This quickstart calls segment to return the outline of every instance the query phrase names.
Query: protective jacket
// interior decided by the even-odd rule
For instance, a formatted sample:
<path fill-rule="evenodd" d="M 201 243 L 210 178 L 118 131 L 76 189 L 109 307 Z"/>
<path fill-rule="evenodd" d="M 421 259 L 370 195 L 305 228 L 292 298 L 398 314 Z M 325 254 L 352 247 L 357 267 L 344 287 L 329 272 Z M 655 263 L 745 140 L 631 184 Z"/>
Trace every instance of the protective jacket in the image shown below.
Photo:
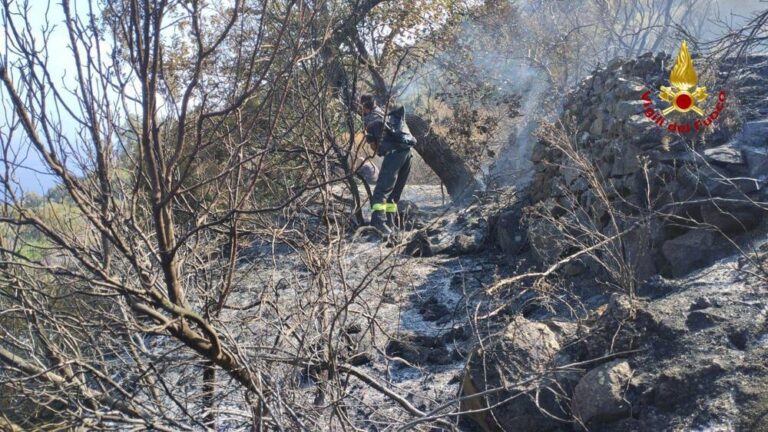
<path fill-rule="evenodd" d="M 404 150 L 409 149 L 416 144 L 416 140 L 410 132 L 405 120 L 405 111 L 403 106 L 392 111 L 385 117 L 383 110 L 379 107 L 375 107 L 372 111 L 366 114 L 363 119 L 365 127 L 366 139 L 369 143 L 378 143 L 377 152 L 378 156 L 384 156 L 398 150 Z"/>

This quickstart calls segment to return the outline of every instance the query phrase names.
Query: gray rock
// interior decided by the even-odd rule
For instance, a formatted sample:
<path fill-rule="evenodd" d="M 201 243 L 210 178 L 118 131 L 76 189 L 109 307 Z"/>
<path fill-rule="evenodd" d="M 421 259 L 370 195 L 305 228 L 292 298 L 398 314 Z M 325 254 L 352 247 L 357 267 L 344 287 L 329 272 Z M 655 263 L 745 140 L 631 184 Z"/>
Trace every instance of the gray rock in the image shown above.
<path fill-rule="evenodd" d="M 548 221 L 542 220 L 536 220 L 528 225 L 528 238 L 537 258 L 544 263 L 551 263 L 555 261 L 565 249 L 562 239 L 557 228 Z"/>
<path fill-rule="evenodd" d="M 531 246 L 538 259 L 545 263 L 550 263 L 557 259 L 564 251 L 566 247 L 564 243 L 562 234 L 554 224 L 549 220 L 539 217 L 533 217 L 527 225 L 527 236 Z M 550 198 L 544 202 L 539 206 L 539 212 L 555 217 L 558 212 L 559 205 L 555 199 Z"/>
<path fill-rule="evenodd" d="M 549 363 L 555 354 L 560 348 L 556 335 L 546 324 L 539 322 L 531 321 L 518 315 L 506 328 L 503 337 L 504 343 L 510 355 L 515 355 L 520 359 L 525 359 L 528 367 L 543 367 Z"/>
<path fill-rule="evenodd" d="M 619 293 L 612 293 L 609 300 L 605 313 L 605 317 L 610 317 L 617 322 L 623 322 L 632 319 L 634 314 L 635 308 L 629 296 Z"/>
<path fill-rule="evenodd" d="M 662 246 L 662 252 L 665 259 L 669 262 L 671 269 L 671 274 L 675 277 L 683 276 L 710 263 L 714 258 L 713 249 L 716 234 L 714 232 L 699 229 L 689 231 L 683 235 L 667 241 Z"/>
<path fill-rule="evenodd" d="M 458 234 L 454 239 L 450 252 L 452 254 L 458 255 L 475 253 L 480 251 L 484 246 L 486 238 L 486 231 L 478 229 L 465 233 Z"/>
<path fill-rule="evenodd" d="M 601 110 L 597 115 L 595 119 L 592 123 L 590 127 L 589 132 L 594 135 L 599 135 L 603 133 L 604 118 L 605 116 Z"/>
<path fill-rule="evenodd" d="M 743 202 L 730 202 L 710 203 L 702 205 L 700 210 L 702 221 L 716 227 L 727 234 L 746 232 L 756 227 L 761 222 L 766 212 L 756 204 L 751 203 L 742 197 Z"/>
<path fill-rule="evenodd" d="M 692 331 L 697 331 L 706 329 L 717 325 L 725 320 L 724 318 L 713 313 L 700 310 L 697 310 L 690 312 L 686 320 L 687 327 Z"/>
<path fill-rule="evenodd" d="M 564 166 L 560 168 L 560 172 L 565 182 L 570 185 L 575 181 L 581 176 L 581 172 L 577 168 L 570 166 Z"/>
<path fill-rule="evenodd" d="M 585 423 L 596 422 L 606 422 L 617 419 L 628 414 L 630 410 L 630 405 L 625 399 L 624 395 L 632 375 L 632 370 L 626 360 L 616 360 L 593 369 L 581 378 L 574 391 L 573 400 L 574 413 Z"/>
<path fill-rule="evenodd" d="M 580 194 L 584 193 L 585 192 L 589 189 L 589 185 L 586 179 L 582 178 L 578 178 L 571 184 L 571 188 L 575 193 Z"/>
<path fill-rule="evenodd" d="M 511 255 L 515 255 L 521 252 L 528 244 L 528 240 L 526 227 L 521 223 L 522 213 L 521 209 L 515 209 L 504 212 L 498 216 L 495 225 L 495 237 L 496 243 L 503 252 Z"/>
<path fill-rule="evenodd" d="M 706 188 L 702 194 L 701 198 L 721 198 L 742 200 L 746 199 L 744 195 L 753 193 L 758 191 L 761 183 L 758 179 L 738 176 L 737 178 L 733 173 L 723 173 L 719 171 L 708 175 L 708 169 L 702 169 L 701 179 Z"/>
<path fill-rule="evenodd" d="M 566 343 L 577 336 L 580 329 L 580 325 L 575 322 L 556 320 L 546 321 L 546 325 L 554 332 L 561 344 Z"/>
<path fill-rule="evenodd" d="M 632 114 L 642 111 L 642 102 L 640 99 L 641 95 L 648 89 L 643 85 L 633 81 L 622 81 L 613 93 L 619 98 L 631 102 L 635 105 L 640 105 L 640 109 Z"/>
<path fill-rule="evenodd" d="M 738 140 L 744 145 L 751 145 L 760 147 L 764 147 L 768 139 L 768 119 L 754 121 L 745 123 L 742 128 L 742 132 Z"/>
<path fill-rule="evenodd" d="M 663 129 L 659 128 L 657 124 L 644 115 L 632 115 L 623 124 L 623 140 L 629 144 L 636 145 L 641 148 L 650 148 L 657 145 L 661 145 L 661 140 L 664 135 Z"/>
<path fill-rule="evenodd" d="M 618 103 L 614 111 L 614 112 L 617 117 L 621 119 L 626 119 L 633 115 L 642 114 L 644 110 L 643 103 L 639 96 L 642 92 L 634 92 L 639 94 L 636 100 L 628 100 Z M 623 93 L 621 96 L 625 96 Z"/>
<path fill-rule="evenodd" d="M 649 232 L 645 229 L 638 229 L 632 231 L 625 236 L 624 245 L 626 256 L 626 261 L 632 268 L 636 279 L 641 282 L 659 273 L 654 259 L 654 251 L 652 248 L 653 238 L 653 233 Z"/>
<path fill-rule="evenodd" d="M 615 158 L 610 170 L 610 176 L 623 176 L 635 173 L 635 172 L 639 171 L 640 167 L 637 156 L 637 152 L 633 146 L 623 146 L 625 147 L 615 149 Z"/>
<path fill-rule="evenodd" d="M 705 296 L 701 296 L 703 297 L 699 297 L 691 304 L 690 308 L 690 311 L 693 311 L 705 309 L 713 306 L 713 304 L 711 300 L 707 297 Z"/>
<path fill-rule="evenodd" d="M 748 169 L 749 175 L 754 178 L 760 180 L 762 184 L 768 176 L 768 148 L 764 147 L 750 146 L 742 146 L 741 148 L 745 157 Z"/>
<path fill-rule="evenodd" d="M 704 156 L 709 160 L 716 163 L 727 164 L 741 165 L 745 163 L 741 150 L 732 143 L 728 143 L 723 145 L 705 150 L 703 152 Z"/>
<path fill-rule="evenodd" d="M 539 392 L 528 388 L 514 388 L 509 385 L 533 373 L 543 373 L 553 362 L 560 347 L 556 334 L 546 324 L 529 320 L 518 315 L 494 341 L 475 351 L 470 355 L 463 378 L 462 395 L 468 397 L 461 402 L 461 409 L 477 411 L 492 406 L 490 413 L 468 414 L 485 431 L 515 430 L 521 432 L 544 432 L 558 430 L 560 423 L 543 414 L 539 407 L 561 418 L 569 418 L 568 408 L 564 402 L 569 397 L 578 381 L 579 375 L 573 372 L 550 374 L 543 378 L 549 388 L 563 393 L 556 394 L 546 388 Z M 489 389 L 495 389 L 501 386 L 509 386 L 509 390 L 490 393 L 484 396 L 470 397 Z M 521 392 L 525 395 L 510 399 L 510 396 Z M 499 402 L 509 400 L 498 406 Z"/>

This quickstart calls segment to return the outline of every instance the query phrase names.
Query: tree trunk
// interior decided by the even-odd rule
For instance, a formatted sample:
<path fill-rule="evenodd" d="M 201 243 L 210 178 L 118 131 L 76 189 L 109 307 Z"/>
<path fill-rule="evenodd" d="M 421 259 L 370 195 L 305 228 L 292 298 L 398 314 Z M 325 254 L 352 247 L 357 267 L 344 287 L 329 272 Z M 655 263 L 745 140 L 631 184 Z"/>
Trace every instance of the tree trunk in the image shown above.
<path fill-rule="evenodd" d="M 466 163 L 448 144 L 445 139 L 433 131 L 428 121 L 417 114 L 408 114 L 406 120 L 411 132 L 418 141 L 414 148 L 429 167 L 433 170 L 443 183 L 454 202 L 460 202 L 471 197 L 474 192 L 479 190 L 481 186 Z"/>
<path fill-rule="evenodd" d="M 433 170 L 443 183 L 454 202 L 460 202 L 470 197 L 480 186 L 466 162 L 452 149 L 444 139 L 432 130 L 428 122 L 416 113 L 407 116 L 406 121 L 412 134 L 418 139 L 415 149 L 429 167 Z M 373 80 L 373 92 L 381 104 L 391 96 L 391 89 L 379 70 L 370 60 L 370 56 L 356 28 L 357 23 L 363 19 L 366 15 L 357 13 L 357 20 L 351 19 L 335 30 L 334 35 L 336 39 L 334 43 L 327 44 L 323 52 L 323 57 L 329 61 L 328 68 L 329 81 L 333 86 L 337 96 L 341 96 L 349 108 L 354 104 L 347 74 L 338 48 L 340 44 L 351 42 L 356 48 L 360 57 L 364 60 L 362 64 L 366 65 Z M 384 0 L 368 0 L 360 7 L 360 11 L 369 11 Z"/>

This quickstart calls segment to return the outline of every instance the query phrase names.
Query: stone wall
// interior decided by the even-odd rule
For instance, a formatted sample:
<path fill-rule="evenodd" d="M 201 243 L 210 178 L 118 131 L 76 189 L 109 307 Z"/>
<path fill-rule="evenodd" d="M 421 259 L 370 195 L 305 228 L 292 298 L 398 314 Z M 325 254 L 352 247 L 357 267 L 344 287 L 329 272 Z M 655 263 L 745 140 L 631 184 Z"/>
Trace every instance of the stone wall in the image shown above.
<path fill-rule="evenodd" d="M 547 214 L 550 220 L 545 223 L 541 218 L 529 218 L 529 235 L 532 245 L 543 261 L 551 261 L 567 253 L 571 245 L 563 241 L 565 226 L 577 224 L 583 229 L 592 227 L 608 234 L 618 225 L 623 230 L 634 224 L 634 233 L 623 238 L 625 254 L 633 260 L 640 279 L 658 273 L 668 276 L 681 276 L 728 252 L 730 242 L 726 239 L 753 230 L 763 219 L 766 197 L 765 188 L 768 172 L 768 57 L 749 57 L 734 67 L 726 62 L 710 72 L 695 60 L 701 84 L 708 84 L 709 97 L 700 105 L 707 115 L 714 111 L 720 90 L 725 92 L 725 107 L 710 125 L 688 133 L 670 132 L 666 126 L 672 121 L 691 124 L 704 119 L 691 112 L 668 114 L 664 128 L 645 115 L 643 96 L 647 91 L 656 111 L 669 105 L 658 98 L 659 87 L 667 84 L 673 61 L 666 55 L 649 53 L 636 59 L 614 61 L 585 80 L 566 96 L 561 123 L 549 128 L 567 138 L 558 143 L 545 133 L 534 148 L 532 156 L 536 171 L 529 189 L 533 205 L 528 213 Z M 595 178 L 604 190 L 604 195 L 594 187 Z M 574 155 L 587 165 L 575 162 Z"/>

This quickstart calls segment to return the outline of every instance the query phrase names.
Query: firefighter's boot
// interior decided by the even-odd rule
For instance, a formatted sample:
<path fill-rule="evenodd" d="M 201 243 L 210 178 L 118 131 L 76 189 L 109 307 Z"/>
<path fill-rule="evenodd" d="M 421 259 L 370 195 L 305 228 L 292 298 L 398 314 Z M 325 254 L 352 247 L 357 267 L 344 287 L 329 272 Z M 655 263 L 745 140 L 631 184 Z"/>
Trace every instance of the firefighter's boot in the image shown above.
<path fill-rule="evenodd" d="M 385 204 L 381 203 L 379 204 L 374 204 L 372 207 L 372 211 L 370 225 L 380 233 L 383 237 L 388 238 L 392 234 L 392 230 L 387 226 L 385 211 Z"/>

